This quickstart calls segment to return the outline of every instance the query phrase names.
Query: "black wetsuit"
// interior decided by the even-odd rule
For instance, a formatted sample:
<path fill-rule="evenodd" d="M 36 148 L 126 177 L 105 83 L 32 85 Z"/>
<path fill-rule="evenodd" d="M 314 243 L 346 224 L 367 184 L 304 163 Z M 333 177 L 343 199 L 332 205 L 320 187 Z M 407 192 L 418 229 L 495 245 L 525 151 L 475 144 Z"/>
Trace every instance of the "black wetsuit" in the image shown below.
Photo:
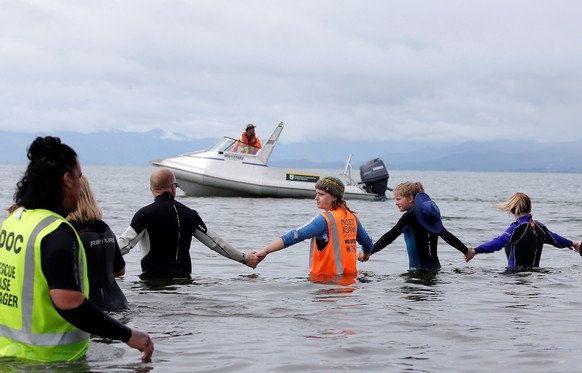
<path fill-rule="evenodd" d="M 136 212 L 130 224 L 130 228 L 119 238 L 128 244 L 120 244 L 123 255 L 139 241 L 142 249 L 141 269 L 145 277 L 169 276 L 176 277 L 190 276 L 192 269 L 190 251 L 191 243 L 195 230 L 206 232 L 207 228 L 196 211 L 175 200 L 169 191 L 156 197 L 153 203 L 142 208 Z"/>
<path fill-rule="evenodd" d="M 79 255 L 79 248 L 76 237 L 73 230 L 67 224 L 61 224 L 61 226 L 44 238 L 43 241 L 41 255 L 41 264 L 43 272 L 46 278 L 50 289 L 61 289 L 81 291 L 82 279 L 78 278 L 77 263 L 77 259 Z"/>
<path fill-rule="evenodd" d="M 441 268 L 437 253 L 437 243 L 439 235 L 446 242 L 464 254 L 469 250 L 458 238 L 444 228 L 440 234 L 431 233 L 422 226 L 415 216 L 414 207 L 413 207 L 405 212 L 393 228 L 382 236 L 374 245 L 372 250 L 372 254 L 380 251 L 394 241 L 400 234 L 404 234 L 409 260 L 409 268 L 413 270 L 418 270 L 422 269 L 431 270 L 437 270 Z"/>
<path fill-rule="evenodd" d="M 41 253 L 41 264 L 43 273 L 50 289 L 61 289 L 81 291 L 83 279 L 78 277 L 78 257 L 80 253 L 77 239 L 73 228 L 67 224 L 63 223 L 54 231 L 43 238 Z M 120 340 L 125 342 L 129 340 L 132 334 L 132 330 L 118 321 L 101 312 L 92 302 L 88 301 L 75 309 L 66 311 L 56 308 L 63 318 L 72 324 L 85 331 L 102 337 Z M 61 216 L 66 216 L 69 212 L 61 211 Z"/>
<path fill-rule="evenodd" d="M 114 277 L 114 273 L 125 269 L 125 262 L 122 256 L 115 236 L 108 225 L 104 222 L 100 220 L 95 222 L 87 222 L 71 221 L 71 223 L 78 233 L 83 243 L 87 259 L 89 283 L 90 283 L 90 290 L 89 299 L 103 310 L 110 311 L 117 311 L 127 307 L 127 299 L 119 287 Z"/>

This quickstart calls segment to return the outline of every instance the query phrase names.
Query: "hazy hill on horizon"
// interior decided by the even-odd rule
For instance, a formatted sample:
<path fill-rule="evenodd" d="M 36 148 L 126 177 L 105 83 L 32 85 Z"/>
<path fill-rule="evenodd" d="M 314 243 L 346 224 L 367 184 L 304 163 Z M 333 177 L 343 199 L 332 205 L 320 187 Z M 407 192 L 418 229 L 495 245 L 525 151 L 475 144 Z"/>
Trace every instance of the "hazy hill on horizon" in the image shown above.
<path fill-rule="evenodd" d="M 355 171 L 362 163 L 375 158 L 381 158 L 389 170 L 489 171 L 534 172 L 559 172 L 578 173 L 582 172 L 582 147 L 579 140 L 559 143 L 545 143 L 530 141 L 494 141 L 451 143 L 417 143 L 387 140 L 374 142 L 348 142 L 330 145 L 316 142 L 296 144 L 285 143 L 283 134 L 271 157 L 270 164 L 274 166 L 294 168 L 323 168 L 342 169 L 349 155 L 352 154 L 352 164 Z M 72 132 L 49 133 L 57 136 L 76 150 L 83 163 L 105 165 L 147 165 L 152 160 L 207 148 L 215 144 L 220 138 L 211 138 L 191 140 L 185 139 L 164 139 L 162 130 L 153 130 L 145 133 L 129 132 L 102 132 L 87 134 Z M 36 136 L 48 135 L 42 133 L 36 134 L 12 132 L 0 132 L 0 164 L 27 163 L 26 149 Z"/>

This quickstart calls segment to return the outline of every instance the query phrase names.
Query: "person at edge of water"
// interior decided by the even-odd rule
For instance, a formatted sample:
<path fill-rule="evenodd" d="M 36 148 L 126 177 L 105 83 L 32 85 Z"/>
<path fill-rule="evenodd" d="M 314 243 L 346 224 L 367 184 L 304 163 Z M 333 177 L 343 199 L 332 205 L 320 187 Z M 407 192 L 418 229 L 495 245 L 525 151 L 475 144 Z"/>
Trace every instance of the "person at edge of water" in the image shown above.
<path fill-rule="evenodd" d="M 374 243 L 361 223 L 355 212 L 351 211 L 343 198 L 345 187 L 340 179 L 331 176 L 320 179 L 315 185 L 315 196 L 316 206 L 324 211 L 320 213 L 303 226 L 292 230 L 273 241 L 257 253 L 258 257 L 262 260 L 269 254 L 288 247 L 307 239 L 311 238 L 310 253 L 310 277 L 312 281 L 321 282 L 335 282 L 341 285 L 352 283 L 357 274 L 356 258 L 357 252 L 356 242 L 360 244 L 364 252 L 370 252 Z"/>
<path fill-rule="evenodd" d="M 540 260 L 544 244 L 548 244 L 560 248 L 564 248 L 568 247 L 582 255 L 581 249 L 582 241 L 574 242 L 550 231 L 545 225 L 538 221 L 533 219 L 531 212 L 531 200 L 525 193 L 517 192 L 505 202 L 495 206 L 500 210 L 512 214 L 516 220 L 499 236 L 486 243 L 480 245 L 474 248 L 470 248 L 466 256 L 466 261 L 469 262 L 476 254 L 483 253 L 490 253 L 498 251 L 504 248 L 508 262 L 508 269 L 530 268 L 539 267 Z"/>
<path fill-rule="evenodd" d="M 255 124 L 248 124 L 245 130 L 238 139 L 235 143 L 232 150 L 234 152 L 238 152 L 239 145 L 241 147 L 241 152 L 245 153 L 254 154 L 262 147 L 259 137 L 255 133 Z"/>
<path fill-rule="evenodd" d="M 396 204 L 400 211 L 404 213 L 393 227 L 376 241 L 370 254 L 363 252 L 358 253 L 358 260 L 364 262 L 368 260 L 371 255 L 380 251 L 393 242 L 400 234 L 404 234 L 407 250 L 410 270 L 426 270 L 435 271 L 441 268 L 437 253 L 438 236 L 465 255 L 469 249 L 455 236 L 444 228 L 439 208 L 424 191 L 423 185 L 419 182 L 406 181 L 396 186 L 393 192 Z"/>
<path fill-rule="evenodd" d="M 142 278 L 171 278 L 190 277 L 192 270 L 190 251 L 193 236 L 209 248 L 223 256 L 253 268 L 257 266 L 259 259 L 254 250 L 246 254 L 237 250 L 216 233 L 208 229 L 202 219 L 196 211 L 179 202 L 175 199 L 178 186 L 173 172 L 166 168 L 157 168 L 150 176 L 150 189 L 154 198 L 154 202 L 138 210 L 134 215 L 129 226 L 122 235 L 118 237 L 118 243 L 122 254 L 125 255 L 140 242 Z"/>
<path fill-rule="evenodd" d="M 86 177 L 83 174 L 80 178 L 81 185 L 79 202 L 76 209 L 67 215 L 67 219 L 77 231 L 83 243 L 87 260 L 89 283 L 89 299 L 96 305 L 106 311 L 115 312 L 127 308 L 128 303 L 126 298 L 116 281 L 115 278 L 125 274 L 125 263 L 115 236 L 111 229 L 102 219 L 102 212 L 97 204 L 94 194 Z"/>
<path fill-rule="evenodd" d="M 79 199 L 82 171 L 76 152 L 57 137 L 36 137 L 27 150 L 27 156 L 30 161 L 24 174 L 18 183 L 14 199 L 16 208 L 4 221 L 0 229 L 0 267 L 3 286 L 0 291 L 0 356 L 19 358 L 43 362 L 70 361 L 80 359 L 86 354 L 90 334 L 124 342 L 131 347 L 143 352 L 142 361 L 150 361 L 154 348 L 153 342 L 148 334 L 128 327 L 105 313 L 87 298 L 89 291 L 89 284 L 85 252 L 80 238 L 65 217 L 76 208 Z"/>

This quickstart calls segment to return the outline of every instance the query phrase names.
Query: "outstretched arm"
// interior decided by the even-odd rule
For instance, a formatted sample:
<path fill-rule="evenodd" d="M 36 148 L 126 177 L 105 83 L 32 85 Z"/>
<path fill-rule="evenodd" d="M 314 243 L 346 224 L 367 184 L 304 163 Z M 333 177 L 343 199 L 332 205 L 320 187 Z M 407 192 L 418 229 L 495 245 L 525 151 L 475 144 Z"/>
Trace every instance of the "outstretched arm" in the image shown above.
<path fill-rule="evenodd" d="M 193 236 L 207 247 L 225 257 L 241 263 L 253 268 L 257 266 L 260 261 L 255 252 L 253 250 L 247 254 L 236 249 L 232 245 L 222 238 L 216 233 L 210 230 L 206 232 L 196 229 Z"/>
<path fill-rule="evenodd" d="M 466 255 L 468 252 L 468 248 L 464 245 L 462 241 L 460 240 L 454 235 L 448 231 L 443 226 L 443 229 L 440 235 L 446 243 L 447 243 L 452 246 Z"/>
<path fill-rule="evenodd" d="M 390 244 L 401 234 L 406 226 L 410 224 L 413 219 L 416 219 L 413 210 L 409 210 L 403 214 L 395 225 L 387 232 L 380 237 L 373 245 L 372 251 L 369 255 L 374 254 L 380 251 Z M 366 261 L 370 256 L 364 253 L 364 260 L 357 258 L 361 261 Z"/>
<path fill-rule="evenodd" d="M 284 248 L 285 246 L 284 242 L 282 238 L 278 238 L 266 246 L 260 251 L 256 255 L 262 260 L 269 254 L 273 252 L 278 251 Z"/>
<path fill-rule="evenodd" d="M 290 231 L 281 237 L 277 238 L 257 253 L 260 260 L 263 260 L 267 255 L 271 253 L 293 245 L 304 240 L 314 237 L 320 234 L 327 233 L 327 223 L 324 217 L 319 214 L 306 224 L 299 228 Z"/>
<path fill-rule="evenodd" d="M 145 231 L 142 231 L 138 234 L 130 225 L 122 235 L 117 238 L 117 242 L 120 249 L 121 254 L 124 255 L 128 254 L 131 249 L 140 241 Z"/>
<path fill-rule="evenodd" d="M 537 225 L 541 226 L 541 227 L 545 233 L 545 242 L 559 248 L 563 248 L 568 247 L 578 252 L 580 249 L 579 242 L 573 241 L 566 238 L 560 235 L 549 230 L 545 225 L 541 223 L 536 221 Z M 578 247 L 578 250 L 575 248 Z"/>

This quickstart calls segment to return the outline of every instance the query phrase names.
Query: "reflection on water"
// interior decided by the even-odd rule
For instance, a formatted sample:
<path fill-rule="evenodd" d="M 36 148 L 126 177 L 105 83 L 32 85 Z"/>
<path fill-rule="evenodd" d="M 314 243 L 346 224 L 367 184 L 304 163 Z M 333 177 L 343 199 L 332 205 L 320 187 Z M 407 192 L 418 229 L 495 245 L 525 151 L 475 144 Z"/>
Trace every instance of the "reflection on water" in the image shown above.
<path fill-rule="evenodd" d="M 139 289 L 143 290 L 156 291 L 173 292 L 177 291 L 180 286 L 192 285 L 196 285 L 196 282 L 190 277 L 165 278 L 157 277 L 145 277 L 140 275 L 141 281 L 135 283 L 132 288 L 137 290 Z"/>
<path fill-rule="evenodd" d="M 345 296 L 350 294 L 354 292 L 358 288 L 354 287 L 335 287 L 333 288 L 321 288 L 316 290 L 315 294 L 319 296 L 316 300 L 319 301 L 325 301 L 332 300 L 335 298 Z"/>
<path fill-rule="evenodd" d="M 309 339 L 340 341 L 355 335 L 359 333 L 352 326 L 352 318 L 358 313 L 361 306 L 361 300 L 355 292 L 360 289 L 356 282 L 357 274 L 346 274 L 342 275 L 309 275 L 309 281 L 316 286 L 312 293 L 312 301 L 318 305 L 318 312 L 321 316 L 321 320 L 313 331 L 304 336 Z"/>
<path fill-rule="evenodd" d="M 357 334 L 355 331 L 351 330 L 324 330 L 317 333 L 319 334 L 313 335 L 308 335 L 304 336 L 307 338 L 316 339 L 333 339 L 344 338 Z"/>
<path fill-rule="evenodd" d="M 438 281 L 438 277 L 439 271 L 419 270 L 410 270 L 400 275 L 407 283 L 423 285 L 428 287 L 436 285 Z"/>
<path fill-rule="evenodd" d="M 413 301 L 425 301 L 429 300 L 434 301 L 439 300 L 440 292 L 437 287 L 439 280 L 439 271 L 419 270 L 410 270 L 400 275 L 400 276 L 404 281 L 404 285 L 400 288 L 405 299 Z"/>
<path fill-rule="evenodd" d="M 355 283 L 357 277 L 357 273 L 352 273 L 348 274 L 343 274 L 339 275 L 331 274 L 310 274 L 309 278 L 311 282 L 329 285 L 335 285 L 346 286 Z"/>
<path fill-rule="evenodd" d="M 57 363 L 37 363 L 21 359 L 5 358 L 0 358 L 0 372 L 19 372 L 42 373 L 48 373 L 87 372 L 91 371 L 90 367 L 84 359 L 75 362 Z"/>

